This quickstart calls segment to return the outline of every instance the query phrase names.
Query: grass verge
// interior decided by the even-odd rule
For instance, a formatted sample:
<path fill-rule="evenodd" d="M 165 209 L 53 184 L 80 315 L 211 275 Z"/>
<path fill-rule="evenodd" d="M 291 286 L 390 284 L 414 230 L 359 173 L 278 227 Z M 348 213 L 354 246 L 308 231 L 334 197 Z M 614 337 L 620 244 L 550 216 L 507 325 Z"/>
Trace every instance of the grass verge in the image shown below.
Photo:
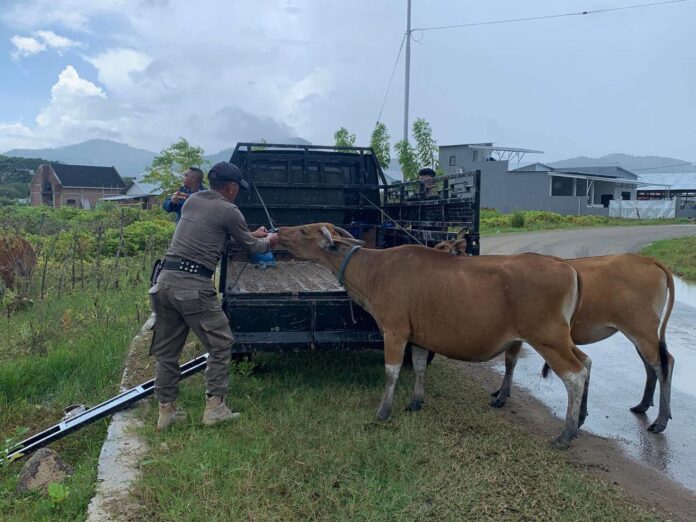
<path fill-rule="evenodd" d="M 641 254 L 647 255 L 655 258 L 659 260 L 669 267 L 674 273 L 687 280 L 696 281 L 696 237 L 682 238 L 663 240 L 653 243 L 642 250 Z"/>
<path fill-rule="evenodd" d="M 156 410 L 152 407 L 144 433 L 153 449 L 142 465 L 144 476 L 135 489 L 136 503 L 143 507 L 139 518 L 151 520 L 465 520 L 650 520 L 652 515 L 621 496 L 614 487 L 571 466 L 562 453 L 550 450 L 546 441 L 528 435 L 495 414 L 488 406 L 489 396 L 475 383 L 463 381 L 461 373 L 444 359 L 436 359 L 429 372 L 429 397 L 424 410 L 416 414 L 403 413 L 413 382 L 412 371 L 404 370 L 397 390 L 393 420 L 386 424 L 373 421 L 383 382 L 382 353 L 355 353 L 259 355 L 262 370 L 249 375 L 233 374 L 231 404 L 242 411 L 242 417 L 232 424 L 207 429 L 200 424 L 204 392 L 202 375 L 182 383 L 180 403 L 188 412 L 188 421 L 163 434 L 154 430 Z"/>
<path fill-rule="evenodd" d="M 94 405 L 117 393 L 128 344 L 138 326 L 138 315 L 147 310 L 146 285 L 139 274 L 142 264 L 135 260 L 121 260 L 121 271 L 126 275 L 118 281 L 118 289 L 97 289 L 95 283 L 79 284 L 73 289 L 66 285 L 62 291 L 53 291 L 42 301 L 38 301 L 28 309 L 0 318 L 2 337 L 0 344 L 0 441 L 13 437 L 20 439 L 46 428 L 60 420 L 63 408 L 74 403 Z M 76 472 L 66 482 L 69 493 L 65 500 L 57 504 L 42 493 L 19 495 L 15 493 L 16 481 L 24 460 L 0 467 L 0 519 L 4 521 L 49 520 L 72 520 L 84 518 L 88 502 L 94 491 L 98 458 L 109 421 L 104 419 L 51 445 Z M 18 428 L 29 428 L 29 433 L 20 438 L 15 435 Z"/>

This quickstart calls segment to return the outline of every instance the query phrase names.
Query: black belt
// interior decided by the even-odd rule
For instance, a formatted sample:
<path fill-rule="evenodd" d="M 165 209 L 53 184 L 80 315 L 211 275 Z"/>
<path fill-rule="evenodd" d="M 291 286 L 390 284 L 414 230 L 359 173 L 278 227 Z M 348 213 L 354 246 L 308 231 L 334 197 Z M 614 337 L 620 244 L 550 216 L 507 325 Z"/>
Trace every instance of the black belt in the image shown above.
<path fill-rule="evenodd" d="M 175 270 L 202 276 L 206 278 L 211 278 L 215 271 L 209 269 L 199 263 L 184 258 L 180 259 L 165 258 L 163 265 L 163 270 Z"/>

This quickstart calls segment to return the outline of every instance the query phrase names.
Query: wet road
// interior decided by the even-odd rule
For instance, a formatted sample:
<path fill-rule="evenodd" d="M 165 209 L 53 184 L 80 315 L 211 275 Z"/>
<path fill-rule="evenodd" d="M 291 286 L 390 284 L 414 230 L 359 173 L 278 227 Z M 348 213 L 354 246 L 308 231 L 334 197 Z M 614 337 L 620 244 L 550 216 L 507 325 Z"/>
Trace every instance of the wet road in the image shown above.
<path fill-rule="evenodd" d="M 672 418 L 664 434 L 655 434 L 645 431 L 657 414 L 657 407 L 650 408 L 645 416 L 630 413 L 629 408 L 639 402 L 644 388 L 645 370 L 632 344 L 620 333 L 596 344 L 581 347 L 593 360 L 591 385 L 588 406 L 589 415 L 583 428 L 599 435 L 617 440 L 629 455 L 658 470 L 696 492 L 696 286 L 676 281 L 676 301 L 667 330 L 668 348 L 675 358 L 672 388 Z M 507 254 L 533 251 L 567 258 L 637 251 L 654 240 L 696 235 L 696 225 L 671 225 L 599 228 L 502 235 L 482 238 L 482 254 Z M 539 374 L 544 361 L 532 348 L 525 347 L 516 368 L 514 385 L 523 387 L 544 403 L 559 417 L 564 417 L 567 399 L 564 386 L 559 378 L 542 379 Z M 500 373 L 504 373 L 503 358 L 498 358 L 489 364 Z M 660 397 L 656 391 L 656 405 Z"/>

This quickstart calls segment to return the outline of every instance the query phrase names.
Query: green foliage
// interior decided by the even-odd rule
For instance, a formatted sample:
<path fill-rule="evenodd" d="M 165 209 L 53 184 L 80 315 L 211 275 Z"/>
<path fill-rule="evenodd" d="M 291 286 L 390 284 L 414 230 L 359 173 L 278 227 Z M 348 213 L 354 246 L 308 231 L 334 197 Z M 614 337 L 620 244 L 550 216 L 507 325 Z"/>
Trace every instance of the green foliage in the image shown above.
<path fill-rule="evenodd" d="M 151 249 L 153 245 L 163 245 L 168 244 L 172 237 L 175 229 L 175 224 L 169 221 L 136 221 L 124 228 L 125 255 L 134 255 L 139 252 L 143 252 Z M 115 253 L 118 243 L 118 236 L 115 236 L 107 249 L 107 253 Z"/>
<path fill-rule="evenodd" d="M 429 123 L 423 118 L 417 118 L 413 123 L 412 128 L 412 132 L 415 142 L 415 148 L 409 141 L 402 140 L 395 144 L 395 149 L 403 175 L 405 180 L 410 181 L 416 180 L 418 171 L 422 168 L 428 167 L 434 169 L 437 175 L 442 175 L 442 170 L 440 169 L 438 156 L 439 152 L 437 143 L 432 136 L 432 130 Z"/>
<path fill-rule="evenodd" d="M 42 164 L 47 163 L 47 161 L 39 158 L 25 158 L 0 155 L 0 207 L 16 203 L 17 199 L 29 197 L 29 184 L 36 169 Z"/>
<path fill-rule="evenodd" d="M 69 488 L 59 483 L 53 482 L 48 485 L 47 490 L 48 495 L 54 507 L 55 507 L 64 502 L 68 498 L 69 492 Z"/>
<path fill-rule="evenodd" d="M 21 454 L 17 454 L 10 460 L 8 460 L 8 456 L 11 451 L 15 449 L 15 447 L 22 438 L 25 435 L 29 432 L 29 428 L 25 427 L 17 427 L 12 436 L 5 438 L 0 453 L 0 464 L 4 467 L 9 465 L 14 460 L 21 458 Z"/>
<path fill-rule="evenodd" d="M 185 138 L 181 137 L 178 141 L 161 151 L 153 160 L 150 166 L 146 168 L 146 173 L 143 177 L 143 181 L 149 183 L 157 184 L 164 193 L 170 193 L 175 191 L 181 186 L 181 176 L 190 166 L 196 166 L 203 168 L 207 163 L 203 156 L 204 150 L 200 147 L 192 146 Z"/>
<path fill-rule="evenodd" d="M 525 225 L 525 215 L 524 211 L 514 211 L 510 218 L 510 223 L 512 227 L 517 228 L 523 228 Z"/>
<path fill-rule="evenodd" d="M 401 170 L 406 181 L 412 181 L 417 179 L 417 174 L 420 167 L 418 163 L 415 151 L 412 146 L 408 141 L 402 140 L 395 144 L 395 149 Z"/>
<path fill-rule="evenodd" d="M 371 136 L 370 145 L 374 151 L 379 163 L 383 169 L 387 169 L 389 167 L 391 159 L 389 142 L 390 138 L 385 123 L 378 122 L 375 127 Z"/>
<path fill-rule="evenodd" d="M 356 135 L 351 133 L 344 127 L 342 127 L 334 133 L 335 146 L 340 147 L 354 147 L 356 142 Z"/>
<path fill-rule="evenodd" d="M 656 241 L 641 251 L 642 254 L 654 257 L 664 263 L 673 271 L 678 275 L 688 280 L 696 281 L 696 237 L 688 237 L 675 239 Z"/>
<path fill-rule="evenodd" d="M 437 144 L 432 135 L 432 129 L 430 125 L 423 117 L 414 119 L 412 127 L 412 132 L 416 143 L 415 150 L 419 168 L 429 167 L 435 170 L 439 170 L 439 160 L 438 158 L 439 152 Z"/>

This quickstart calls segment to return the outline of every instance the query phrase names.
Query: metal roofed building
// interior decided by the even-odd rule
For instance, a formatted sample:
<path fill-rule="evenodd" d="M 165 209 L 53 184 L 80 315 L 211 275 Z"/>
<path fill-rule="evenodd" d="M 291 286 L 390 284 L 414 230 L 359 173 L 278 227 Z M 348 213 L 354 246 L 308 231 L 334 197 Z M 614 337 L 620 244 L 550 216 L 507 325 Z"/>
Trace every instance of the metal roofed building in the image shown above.
<path fill-rule="evenodd" d="M 493 208 L 506 213 L 516 210 L 545 210 L 567 215 L 609 215 L 609 201 L 617 199 L 635 199 L 638 183 L 636 174 L 619 167 L 584 167 L 556 169 L 543 163 L 537 163 L 509 170 L 509 163 L 511 159 L 518 165 L 527 154 L 542 153 L 538 150 L 509 147 L 499 147 L 491 143 L 468 144 L 443 146 L 439 150 L 440 165 L 446 174 L 452 174 L 460 170 L 481 170 L 481 207 Z"/>
<path fill-rule="evenodd" d="M 696 172 L 690 172 L 688 173 L 662 173 L 640 174 L 638 178 L 640 182 L 637 193 L 637 199 L 642 200 L 669 199 L 676 198 L 676 217 L 696 217 Z"/>

